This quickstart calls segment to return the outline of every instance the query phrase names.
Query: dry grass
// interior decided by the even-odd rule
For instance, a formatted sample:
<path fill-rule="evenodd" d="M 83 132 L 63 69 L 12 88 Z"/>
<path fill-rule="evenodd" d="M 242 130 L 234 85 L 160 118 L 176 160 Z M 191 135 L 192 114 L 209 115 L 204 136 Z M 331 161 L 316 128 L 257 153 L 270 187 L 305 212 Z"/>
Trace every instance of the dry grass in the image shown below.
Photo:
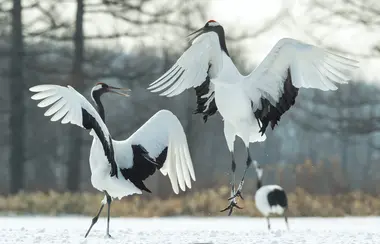
<path fill-rule="evenodd" d="M 209 216 L 226 215 L 226 213 L 220 213 L 219 210 L 227 206 L 227 198 L 229 194 L 229 188 L 223 187 L 216 190 L 212 189 L 192 193 L 185 195 L 180 195 L 165 200 L 157 198 L 147 199 L 140 196 L 133 196 L 127 197 L 120 201 L 114 201 L 111 211 L 112 216 L 148 217 L 159 216 L 173 216 L 177 215 L 200 216 Z M 81 193 L 72 194 L 70 193 L 57 193 L 52 191 L 46 194 L 41 192 L 31 193 L 21 193 L 16 195 L 0 197 L 0 212 L 4 213 L 53 215 L 66 214 L 94 215 L 97 211 L 103 198 L 103 194 Z M 326 217 L 350 215 L 358 216 L 369 215 L 380 215 L 380 199 L 370 195 L 359 192 L 354 192 L 332 196 L 322 195 L 312 195 L 299 188 L 293 192 L 288 194 L 289 202 L 289 216 L 321 216 Z M 255 207 L 252 197 L 247 195 L 244 201 L 239 200 L 239 205 L 245 208 L 239 211 L 235 211 L 235 215 L 260 216 Z M 107 212 L 103 211 L 103 216 Z"/>

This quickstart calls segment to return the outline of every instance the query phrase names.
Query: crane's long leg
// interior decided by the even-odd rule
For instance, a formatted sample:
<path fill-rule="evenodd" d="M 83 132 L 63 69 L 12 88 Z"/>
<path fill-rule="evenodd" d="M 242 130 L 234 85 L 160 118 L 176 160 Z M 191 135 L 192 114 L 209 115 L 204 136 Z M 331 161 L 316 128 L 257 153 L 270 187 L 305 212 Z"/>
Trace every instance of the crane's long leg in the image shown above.
<path fill-rule="evenodd" d="M 270 221 L 268 216 L 266 217 L 267 221 L 268 230 L 270 230 L 271 225 L 270 227 Z"/>
<path fill-rule="evenodd" d="M 232 175 L 231 173 L 232 178 L 230 183 L 231 187 L 231 194 L 235 194 L 235 182 L 236 178 L 235 174 L 236 170 L 236 163 L 235 161 L 233 152 L 231 152 L 231 159 L 232 157 L 231 167 Z"/>
<path fill-rule="evenodd" d="M 107 213 L 108 211 L 107 216 L 107 230 L 106 235 L 109 237 L 111 237 L 110 233 L 109 235 L 109 230 L 110 214 L 110 210 L 112 199 L 110 195 L 105 191 L 105 192 L 107 199 L 108 208 Z"/>
<path fill-rule="evenodd" d="M 249 150 L 249 145 L 247 148 L 247 155 L 246 168 L 245 168 L 243 176 L 238 186 L 238 188 L 235 194 L 228 199 L 230 200 L 236 198 L 238 196 L 244 199 L 241 194 L 242 189 L 244 182 L 245 176 L 247 171 L 252 164 L 252 161 Z"/>
<path fill-rule="evenodd" d="M 236 164 L 234 159 L 234 155 L 233 152 L 231 152 L 232 160 L 231 168 L 232 172 L 231 189 L 231 197 L 235 195 L 235 178 Z M 229 206 L 228 206 L 224 209 L 219 212 L 225 212 L 223 211 L 229 210 L 228 216 L 230 216 L 232 213 L 234 207 L 239 208 L 237 209 L 242 209 L 242 208 L 238 206 L 235 198 L 231 198 L 229 199 L 230 203 Z"/>
<path fill-rule="evenodd" d="M 92 228 L 96 223 L 97 222 L 100 215 L 102 211 L 105 204 L 106 203 L 102 202 L 101 206 L 97 214 L 92 220 L 92 222 L 88 230 L 85 235 L 85 239 L 87 237 Z"/>
<path fill-rule="evenodd" d="M 284 215 L 284 216 L 287 228 L 289 231 L 288 219 L 287 221 L 287 216 L 286 211 Z"/>

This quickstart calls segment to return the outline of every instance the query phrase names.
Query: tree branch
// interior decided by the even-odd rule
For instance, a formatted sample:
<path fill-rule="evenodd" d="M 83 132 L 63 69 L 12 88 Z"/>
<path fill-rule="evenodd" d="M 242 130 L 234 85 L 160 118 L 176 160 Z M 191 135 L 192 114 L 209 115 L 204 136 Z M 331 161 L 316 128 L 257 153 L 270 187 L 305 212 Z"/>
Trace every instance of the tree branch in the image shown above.
<path fill-rule="evenodd" d="M 370 30 L 378 29 L 380 26 L 380 5 L 374 4 L 368 4 L 367 2 L 352 0 L 346 0 L 336 1 L 333 5 L 331 1 L 315 0 L 310 2 L 309 15 L 313 15 L 312 11 L 316 12 L 320 10 L 326 13 L 323 17 L 315 17 L 311 24 L 316 24 L 322 26 L 335 26 L 335 29 L 344 28 L 346 27 L 338 26 L 333 22 L 338 18 L 340 19 L 339 24 L 343 20 L 348 21 L 346 25 L 355 26 L 361 25 Z M 303 29 L 304 34 L 318 45 L 322 45 L 328 50 L 339 53 L 367 59 L 380 58 L 380 49 L 376 45 L 372 48 L 374 52 L 368 53 L 355 53 L 338 46 L 326 45 L 321 38 L 316 37 L 312 32 L 313 28 Z M 296 26 L 298 26 L 296 21 L 291 16 L 291 19 Z"/>
<path fill-rule="evenodd" d="M 288 9 L 284 8 L 272 19 L 267 21 L 261 26 L 256 30 L 253 32 L 247 32 L 233 37 L 231 36 L 226 36 L 226 39 L 230 41 L 243 41 L 243 40 L 256 38 L 272 29 L 272 28 L 282 20 L 288 17 L 289 15 Z"/>

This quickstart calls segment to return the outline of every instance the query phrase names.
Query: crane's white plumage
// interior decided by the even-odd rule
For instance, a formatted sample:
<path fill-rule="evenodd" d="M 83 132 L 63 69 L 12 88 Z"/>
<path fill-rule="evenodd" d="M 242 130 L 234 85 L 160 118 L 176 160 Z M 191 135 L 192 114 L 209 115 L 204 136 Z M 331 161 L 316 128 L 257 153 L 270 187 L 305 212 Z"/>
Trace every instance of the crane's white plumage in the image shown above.
<path fill-rule="evenodd" d="M 209 32 L 194 40 L 190 48 L 186 50 L 173 66 L 157 80 L 151 83 L 149 89 L 153 92 L 157 92 L 168 89 L 159 95 L 171 97 L 180 94 L 186 89 L 199 86 L 204 82 L 209 73 L 215 75 L 219 72 L 222 67 L 222 52 L 220 52 L 218 37 L 216 33 Z M 209 65 L 211 66 L 209 71 Z"/>
<path fill-rule="evenodd" d="M 214 32 L 208 32 L 196 38 L 191 45 L 168 71 L 155 81 L 150 84 L 149 89 L 153 92 L 161 92 L 160 95 L 169 97 L 181 94 L 185 89 L 200 86 L 209 75 L 211 81 L 208 92 L 202 98 L 208 98 L 207 105 L 215 98 L 218 110 L 226 121 L 234 128 L 230 130 L 232 134 L 225 137 L 232 138 L 236 135 L 240 136 L 246 143 L 264 140 L 257 129 L 259 125 L 254 121 L 252 111 L 262 109 L 261 98 L 267 98 L 274 107 L 284 93 L 284 82 L 288 75 L 289 70 L 293 85 L 297 88 L 315 88 L 323 90 L 333 90 L 337 89 L 334 83 L 345 83 L 350 79 L 349 72 L 356 67 L 356 61 L 333 54 L 316 47 L 291 38 L 284 38 L 279 41 L 256 69 L 246 76 L 241 75 L 228 55 L 221 50 L 219 43 L 218 35 Z M 239 134 L 250 134 L 246 139 Z M 257 136 L 251 134 L 255 132 Z"/>
<path fill-rule="evenodd" d="M 240 73 L 229 56 L 225 41 L 224 28 L 214 20 L 209 20 L 205 26 L 191 35 L 198 33 L 193 40 L 191 45 L 168 71 L 149 85 L 148 89 L 161 95 L 171 97 L 179 94 L 189 88 L 195 87 L 198 107 L 195 112 L 204 114 L 204 121 L 218 110 L 224 119 L 224 133 L 228 148 L 233 155 L 235 137 L 239 136 L 243 141 L 248 151 L 250 142 L 259 142 L 266 140 L 265 131 L 268 125 L 273 129 L 282 115 L 294 105 L 299 88 L 316 88 L 324 91 L 337 89 L 336 84 L 345 83 L 350 79 L 350 72 L 357 67 L 357 61 L 336 55 L 315 46 L 290 38 L 284 38 L 278 41 L 261 63 L 249 75 L 245 76 Z M 252 164 L 248 162 L 247 167 Z M 234 165 L 234 158 L 231 163 Z M 251 160 L 249 155 L 247 160 Z"/>
<path fill-rule="evenodd" d="M 188 147 L 185 133 L 182 126 L 176 116 L 168 110 L 160 110 L 126 140 L 122 141 L 113 140 L 114 147 L 117 161 L 121 162 L 119 166 L 124 166 L 124 162 L 129 162 L 126 160 L 122 160 L 125 156 L 125 152 L 130 148 L 132 144 L 142 144 L 149 154 L 154 158 L 160 154 L 164 147 L 168 147 L 167 157 L 165 162 L 160 170 L 164 175 L 168 175 L 174 192 L 177 194 L 179 193 L 178 184 L 183 192 L 186 188 L 186 186 L 191 189 L 191 179 L 195 180 L 195 175 Z"/>
<path fill-rule="evenodd" d="M 284 212 L 285 208 L 284 208 L 279 205 L 275 205 L 271 206 L 269 203 L 268 198 L 268 194 L 276 189 L 282 191 L 283 191 L 283 188 L 277 185 L 265 185 L 257 189 L 257 190 L 255 194 L 255 203 L 258 210 L 266 217 L 270 215 L 271 214 L 277 214 L 282 215 Z"/>
<path fill-rule="evenodd" d="M 246 76 L 241 75 L 232 62 L 225 59 L 231 59 L 225 56 L 219 46 L 218 35 L 213 32 L 208 32 L 197 37 L 190 46 L 170 69 L 148 87 L 153 92 L 161 92 L 160 95 L 169 97 L 177 95 L 181 93 L 186 89 L 199 86 L 205 79 L 209 75 L 213 83 L 223 86 L 228 89 L 230 94 L 234 93 L 239 87 L 228 86 L 228 84 L 239 84 L 245 92 L 246 97 L 255 102 L 256 108 L 260 105 L 258 101 L 262 95 L 275 104 L 283 93 L 283 83 L 287 75 L 288 68 L 290 69 L 293 85 L 298 88 L 317 88 L 325 91 L 338 89 L 334 83 L 345 83 L 350 79 L 349 72 L 356 67 L 357 61 L 336 55 L 315 46 L 307 44 L 297 40 L 289 38 L 284 38 L 277 42 L 269 53 L 256 69 Z M 210 70 L 208 70 L 210 64 Z"/>
<path fill-rule="evenodd" d="M 91 97 L 97 105 L 98 111 L 80 94 L 70 86 L 66 87 L 55 85 L 40 85 L 29 88 L 31 92 L 36 92 L 31 99 L 42 100 L 37 106 L 42 107 L 49 107 L 44 115 L 51 116 L 51 121 L 57 121 L 61 119 L 61 123 L 72 123 L 88 130 L 93 137 L 90 155 L 91 183 L 97 189 L 105 193 L 105 197 L 101 202 L 101 207 L 85 235 L 86 238 L 93 226 L 97 221 L 105 204 L 108 204 L 107 236 L 111 237 L 109 232 L 110 206 L 113 198 L 120 198 L 133 194 L 141 194 L 143 190 L 150 192 L 143 182 L 145 180 L 159 169 L 164 175 L 168 175 L 174 192 L 178 194 L 180 189 L 185 191 L 186 187 L 191 188 L 191 179 L 195 180 L 195 176 L 192 162 L 189 151 L 185 133 L 180 122 L 176 116 L 167 110 L 160 110 L 126 140 L 121 141 L 113 140 L 104 122 L 104 109 L 100 99 L 101 95 L 107 92 L 111 92 L 126 96 L 126 94 L 116 91 L 125 89 L 112 87 L 104 83 L 97 83 L 91 91 Z"/>
<path fill-rule="evenodd" d="M 43 100 L 36 105 L 42 108 L 46 107 L 51 106 L 44 114 L 44 116 L 52 116 L 50 120 L 54 122 L 62 119 L 61 122 L 63 124 L 71 123 L 84 128 L 83 123 L 83 118 L 82 109 L 86 110 L 97 121 L 101 128 L 103 132 L 106 139 L 108 140 L 109 136 L 109 132 L 107 127 L 102 120 L 100 116 L 96 110 L 88 101 L 88 100 L 79 93 L 71 86 L 63 87 L 64 86 L 45 84 L 47 85 L 38 85 L 30 88 L 29 90 L 37 93 L 31 97 L 34 100 Z"/>
<path fill-rule="evenodd" d="M 288 38 L 284 38 L 277 42 L 276 44 L 258 67 L 247 76 L 245 76 L 242 84 L 251 100 L 256 101 L 255 105 L 258 106 L 258 99 L 262 96 L 270 100 L 273 104 L 277 103 L 283 92 L 283 83 L 288 75 L 289 68 L 293 85 L 298 88 L 316 88 L 325 91 L 338 89 L 334 83 L 346 83 L 350 78 L 348 72 L 354 68 L 357 68 L 356 61 L 333 54 L 315 46 L 310 45 L 294 39 Z"/>
<path fill-rule="evenodd" d="M 167 146 L 167 156 L 165 161 L 160 169 L 164 175 L 168 175 L 174 192 L 178 195 L 179 191 L 178 184 L 181 190 L 185 191 L 186 187 L 191 188 L 191 179 L 195 180 L 195 176 L 192 162 L 189 151 L 185 133 L 179 120 L 174 114 L 167 110 L 161 110 L 154 115 L 132 135 L 127 140 L 119 141 L 110 139 L 110 135 L 107 127 L 96 110 L 83 96 L 70 86 L 66 87 L 55 85 L 40 85 L 30 88 L 30 91 L 37 93 L 31 97 L 35 100 L 43 100 L 37 105 L 40 107 L 51 107 L 43 114 L 46 116 L 52 116 L 51 121 L 57 121 L 62 119 L 61 123 L 71 123 L 79 126 L 85 129 L 83 118 L 83 110 L 91 115 L 99 126 L 101 130 L 100 134 L 92 127 L 90 133 L 94 138 L 90 155 L 90 163 L 92 174 L 91 180 L 94 187 L 101 191 L 107 191 L 113 198 L 120 198 L 135 193 L 141 194 L 141 190 L 132 184 L 129 179 L 125 179 L 120 175 L 122 169 L 130 169 L 134 167 L 134 158 L 132 145 L 140 145 L 147 151 L 153 165 L 154 161 Z M 104 149 L 103 140 L 107 141 L 110 150 L 114 151 L 114 158 L 118 167 L 119 178 L 110 177 L 110 164 L 108 163 L 107 154 Z"/>

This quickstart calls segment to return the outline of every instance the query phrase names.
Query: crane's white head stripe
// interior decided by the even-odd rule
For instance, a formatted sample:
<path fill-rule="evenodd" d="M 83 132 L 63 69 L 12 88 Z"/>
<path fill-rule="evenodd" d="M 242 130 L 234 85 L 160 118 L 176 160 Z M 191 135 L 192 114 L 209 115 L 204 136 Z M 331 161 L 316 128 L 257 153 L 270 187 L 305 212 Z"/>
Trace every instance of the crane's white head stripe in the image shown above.
<path fill-rule="evenodd" d="M 102 85 L 100 84 L 95 85 L 92 89 L 92 92 L 102 89 Z"/>
<path fill-rule="evenodd" d="M 103 88 L 101 84 L 98 84 L 94 86 L 91 91 L 91 97 L 94 102 L 96 102 L 93 96 L 94 92 L 95 92 Z"/>

